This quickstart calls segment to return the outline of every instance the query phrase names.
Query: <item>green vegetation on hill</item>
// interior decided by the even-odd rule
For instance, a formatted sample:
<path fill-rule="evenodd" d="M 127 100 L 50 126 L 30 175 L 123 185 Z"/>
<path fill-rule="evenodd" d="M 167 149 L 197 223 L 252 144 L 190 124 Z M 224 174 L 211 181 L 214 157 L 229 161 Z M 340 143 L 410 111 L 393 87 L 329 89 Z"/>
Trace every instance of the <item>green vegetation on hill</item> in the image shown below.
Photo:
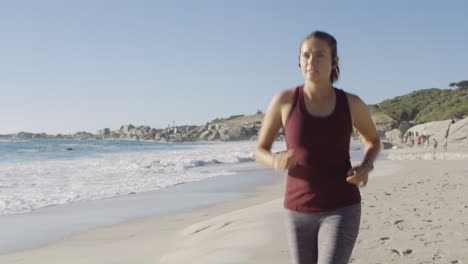
<path fill-rule="evenodd" d="M 379 119 L 376 122 L 380 124 L 382 129 L 386 131 L 399 126 L 402 121 L 410 121 L 415 124 L 450 119 L 461 119 L 468 116 L 468 80 L 448 84 L 456 89 L 444 89 L 434 88 L 415 91 L 405 95 L 386 100 L 374 105 L 368 105 L 373 118 Z M 262 111 L 258 110 L 256 114 L 247 116 L 239 115 L 235 115 L 228 118 L 217 118 L 210 122 L 225 122 L 242 124 L 246 122 L 257 122 L 263 119 Z M 380 113 L 385 115 L 378 115 Z"/>
<path fill-rule="evenodd" d="M 458 89 L 439 89 L 435 88 L 416 91 L 410 93 L 406 95 L 400 96 L 387 100 L 375 105 L 369 105 L 371 113 L 376 113 L 381 112 L 390 116 L 399 122 L 404 121 L 412 121 L 417 124 L 426 122 L 449 119 L 453 118 L 458 119 L 468 116 L 468 89 L 467 85 L 468 81 L 460 81 L 462 82 L 449 84 L 453 87 L 457 85 Z"/>

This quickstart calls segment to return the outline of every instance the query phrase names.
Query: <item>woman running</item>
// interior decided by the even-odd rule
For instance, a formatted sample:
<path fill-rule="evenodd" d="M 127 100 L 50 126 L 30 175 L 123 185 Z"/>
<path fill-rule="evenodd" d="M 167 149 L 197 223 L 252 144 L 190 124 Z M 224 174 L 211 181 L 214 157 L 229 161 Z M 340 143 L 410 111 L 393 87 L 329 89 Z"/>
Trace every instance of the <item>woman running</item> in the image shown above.
<path fill-rule="evenodd" d="M 365 186 L 368 181 L 368 175 L 380 150 L 380 140 L 366 105 L 359 97 L 332 86 L 338 78 L 340 70 L 338 64 L 337 43 L 334 37 L 324 32 L 316 31 L 306 37 L 300 44 L 299 64 L 304 78 L 304 85 L 279 92 L 273 98 L 265 115 L 259 135 L 255 156 L 257 162 L 280 171 L 288 170 L 284 204 L 286 215 L 286 224 L 291 256 L 294 264 L 335 264 L 348 263 L 359 231 L 361 211 L 359 186 Z M 349 155 L 350 141 L 353 126 L 358 130 L 365 145 L 365 157 L 360 165 L 352 168 Z M 274 154 L 269 150 L 282 126 L 285 132 L 287 151 Z"/>

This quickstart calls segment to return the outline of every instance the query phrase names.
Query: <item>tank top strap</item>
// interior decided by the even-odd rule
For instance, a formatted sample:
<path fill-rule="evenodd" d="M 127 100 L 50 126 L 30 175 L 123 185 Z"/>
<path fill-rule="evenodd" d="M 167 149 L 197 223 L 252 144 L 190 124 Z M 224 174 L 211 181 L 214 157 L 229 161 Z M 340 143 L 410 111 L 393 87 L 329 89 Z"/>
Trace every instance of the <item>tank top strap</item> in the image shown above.
<path fill-rule="evenodd" d="M 336 95 L 335 112 L 341 112 L 343 108 L 342 107 L 344 102 L 343 98 L 343 94 L 341 90 L 336 88 L 334 88 Z"/>
<path fill-rule="evenodd" d="M 337 110 L 345 116 L 349 116 L 350 115 L 350 111 L 347 97 L 346 92 L 343 91 L 343 90 L 336 88 L 335 87 L 337 97 L 336 98 L 336 104 Z"/>
<path fill-rule="evenodd" d="M 293 98 L 292 102 L 293 100 L 293 106 L 292 104 L 291 110 L 292 110 L 298 105 L 301 95 L 300 96 L 300 91 L 302 86 L 298 86 L 297 88 L 296 86 L 294 93 Z"/>

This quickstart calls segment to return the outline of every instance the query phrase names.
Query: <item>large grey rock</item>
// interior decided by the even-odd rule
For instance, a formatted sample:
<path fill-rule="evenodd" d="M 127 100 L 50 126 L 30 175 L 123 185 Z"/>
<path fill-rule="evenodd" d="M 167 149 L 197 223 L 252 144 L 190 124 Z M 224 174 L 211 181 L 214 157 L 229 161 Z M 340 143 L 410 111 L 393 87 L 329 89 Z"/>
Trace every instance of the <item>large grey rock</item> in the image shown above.
<path fill-rule="evenodd" d="M 49 136 L 45 133 L 41 133 L 37 134 L 34 134 L 33 133 L 32 138 L 38 139 L 42 139 L 53 138 L 53 136 Z"/>
<path fill-rule="evenodd" d="M 208 141 L 217 141 L 221 139 L 219 132 L 215 131 L 214 133 L 210 134 L 207 138 Z"/>
<path fill-rule="evenodd" d="M 404 135 L 412 125 L 407 121 L 402 121 L 399 126 L 399 129 L 401 133 L 401 135 Z"/>
<path fill-rule="evenodd" d="M 398 124 L 396 120 L 385 114 L 381 113 L 376 113 L 371 116 L 377 130 L 380 131 L 384 132 L 384 133 L 393 129 L 396 128 Z"/>
<path fill-rule="evenodd" d="M 105 138 L 109 138 L 110 136 L 110 129 L 108 128 L 103 128 L 105 129 L 101 129 L 97 131 L 96 136 L 98 137 Z"/>
<path fill-rule="evenodd" d="M 17 133 L 15 137 L 17 138 L 26 139 L 32 139 L 33 137 L 33 133 L 25 132 L 20 132 L 18 133 Z"/>
<path fill-rule="evenodd" d="M 248 139 L 248 134 L 246 130 L 243 126 L 237 125 L 233 125 L 231 126 L 221 126 L 219 130 L 220 137 L 222 141 L 245 140 Z"/>
<path fill-rule="evenodd" d="M 465 119 L 455 120 L 454 119 L 455 123 L 451 124 L 451 120 L 449 120 L 439 121 L 441 122 L 437 128 L 438 128 L 436 132 L 434 133 L 434 137 L 441 142 L 445 136 L 447 130 L 450 123 L 450 126 L 448 138 L 448 142 L 456 142 L 467 143 L 468 141 L 468 117 L 463 118 Z"/>
<path fill-rule="evenodd" d="M 149 126 L 140 126 L 136 128 L 140 131 L 143 131 L 145 133 L 149 133 L 151 129 L 151 127 Z"/>
<path fill-rule="evenodd" d="M 402 136 L 400 130 L 398 129 L 393 129 L 393 130 L 385 132 L 385 136 L 387 139 L 389 141 L 395 144 L 397 144 L 402 143 L 401 136 Z"/>
<path fill-rule="evenodd" d="M 80 131 L 82 132 L 78 132 L 73 135 L 73 138 L 76 139 L 81 140 L 85 140 L 96 139 L 96 136 L 91 133 L 84 131 Z"/>
<path fill-rule="evenodd" d="M 209 135 L 213 133 L 213 132 L 209 130 L 207 130 L 203 131 L 200 135 L 199 138 L 201 141 L 205 141 L 208 140 Z"/>
<path fill-rule="evenodd" d="M 141 128 L 134 128 L 129 131 L 128 136 L 130 139 L 139 140 L 139 139 L 144 137 L 145 133 L 145 130 L 140 127 Z"/>
<path fill-rule="evenodd" d="M 131 130 L 135 128 L 134 126 L 130 124 L 126 124 L 126 125 L 121 126 L 120 131 L 124 134 L 128 134 L 130 131 Z"/>
<path fill-rule="evenodd" d="M 111 131 L 109 137 L 113 139 L 119 139 L 121 135 L 122 134 L 118 132 L 120 131 Z"/>

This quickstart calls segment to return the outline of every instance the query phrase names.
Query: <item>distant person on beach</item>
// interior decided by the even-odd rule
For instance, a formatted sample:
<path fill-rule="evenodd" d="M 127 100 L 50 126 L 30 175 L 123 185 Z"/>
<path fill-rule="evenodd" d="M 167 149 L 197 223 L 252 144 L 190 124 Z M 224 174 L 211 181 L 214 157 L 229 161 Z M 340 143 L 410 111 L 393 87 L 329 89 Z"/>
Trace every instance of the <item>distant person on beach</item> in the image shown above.
<path fill-rule="evenodd" d="M 338 79 L 340 70 L 338 64 L 337 43 L 334 37 L 324 32 L 316 31 L 306 37 L 300 44 L 299 64 L 305 83 L 297 87 L 281 91 L 274 96 L 265 115 L 259 135 L 255 156 L 257 162 L 280 171 L 288 171 L 284 202 L 286 226 L 291 256 L 294 264 L 315 263 L 341 264 L 348 263 L 359 231 L 361 212 L 361 199 L 359 187 L 367 184 L 368 178 L 380 149 L 380 140 L 366 105 L 359 97 L 334 87 L 333 83 Z M 358 166 L 351 167 L 349 150 L 353 126 L 357 129 L 365 145 L 365 157 Z M 273 154 L 270 149 L 281 128 L 285 131 L 287 151 Z"/>
<path fill-rule="evenodd" d="M 436 139 L 434 137 L 433 141 L 433 145 L 434 149 L 437 149 L 438 143 Z"/>
<path fill-rule="evenodd" d="M 447 151 L 448 143 L 448 138 L 450 130 L 451 125 L 455 122 L 453 119 L 452 120 L 449 124 L 447 129 L 445 133 L 444 140 L 444 146 L 443 144 L 444 151 Z"/>

